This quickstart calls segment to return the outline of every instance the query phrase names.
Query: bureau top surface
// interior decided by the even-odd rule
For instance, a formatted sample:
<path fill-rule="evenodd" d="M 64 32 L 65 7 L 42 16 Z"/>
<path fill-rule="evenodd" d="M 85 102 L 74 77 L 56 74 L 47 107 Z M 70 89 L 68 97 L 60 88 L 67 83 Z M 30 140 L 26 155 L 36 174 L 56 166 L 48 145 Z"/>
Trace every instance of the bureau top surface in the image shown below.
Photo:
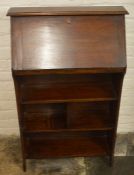
<path fill-rule="evenodd" d="M 113 15 L 120 14 L 126 14 L 128 13 L 124 7 L 120 6 L 96 6 L 84 7 L 80 6 L 82 7 L 16 7 L 10 8 L 7 14 L 9 16 L 33 16 L 40 15 L 38 16 L 45 15 L 78 15 L 96 15 L 94 14 L 102 15 L 109 14 Z"/>
<path fill-rule="evenodd" d="M 12 70 L 17 70 L 69 70 L 73 69 L 78 70 L 82 69 L 91 70 L 95 69 L 97 72 L 101 69 L 122 69 L 126 68 L 126 62 L 125 39 L 125 30 L 124 15 L 85 15 L 87 16 L 79 15 L 72 15 L 68 16 L 64 15 L 63 16 L 31 16 L 30 17 L 24 16 L 19 17 L 13 16 L 11 20 L 12 62 Z M 120 12 L 124 10 L 120 7 Z M 81 11 L 85 12 L 83 7 Z M 93 10 L 89 12 L 95 11 L 94 7 Z M 99 14 L 101 12 L 98 10 Z"/>

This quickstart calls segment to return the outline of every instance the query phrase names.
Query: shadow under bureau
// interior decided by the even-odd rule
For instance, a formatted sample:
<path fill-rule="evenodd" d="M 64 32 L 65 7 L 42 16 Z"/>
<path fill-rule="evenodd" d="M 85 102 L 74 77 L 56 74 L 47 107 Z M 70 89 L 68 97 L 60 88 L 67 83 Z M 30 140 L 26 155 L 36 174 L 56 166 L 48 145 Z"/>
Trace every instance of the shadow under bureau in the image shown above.
<path fill-rule="evenodd" d="M 90 156 L 108 156 L 111 165 L 113 161 L 117 126 L 123 78 L 126 71 L 125 31 L 124 15 L 128 13 L 124 8 L 118 7 L 35 7 L 27 7 L 11 8 L 6 15 L 11 16 L 11 36 L 12 58 L 12 71 L 15 87 L 18 115 L 22 148 L 23 162 L 23 169 L 26 170 L 26 159 L 39 159 L 53 157 Z"/>

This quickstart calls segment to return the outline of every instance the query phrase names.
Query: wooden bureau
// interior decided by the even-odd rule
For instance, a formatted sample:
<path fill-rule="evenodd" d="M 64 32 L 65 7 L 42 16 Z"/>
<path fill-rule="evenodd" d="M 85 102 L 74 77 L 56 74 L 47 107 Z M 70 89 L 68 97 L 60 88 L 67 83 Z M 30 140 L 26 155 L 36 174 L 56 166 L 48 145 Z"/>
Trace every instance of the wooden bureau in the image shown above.
<path fill-rule="evenodd" d="M 124 15 L 128 13 L 124 8 L 118 7 L 35 7 L 22 7 L 9 9 L 7 16 L 11 16 L 11 37 L 12 59 L 12 71 L 15 87 L 22 148 L 23 164 L 23 170 L 26 171 L 26 159 L 34 159 L 80 156 L 109 156 L 111 165 L 113 161 L 117 126 L 123 78 L 126 71 L 125 29 Z"/>

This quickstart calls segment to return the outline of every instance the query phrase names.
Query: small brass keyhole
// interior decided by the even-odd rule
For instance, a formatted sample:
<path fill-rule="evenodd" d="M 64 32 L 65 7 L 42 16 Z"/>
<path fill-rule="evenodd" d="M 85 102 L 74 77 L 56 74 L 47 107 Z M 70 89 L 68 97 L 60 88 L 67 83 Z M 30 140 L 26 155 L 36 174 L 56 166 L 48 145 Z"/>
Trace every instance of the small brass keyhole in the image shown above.
<path fill-rule="evenodd" d="M 67 21 L 68 24 L 71 24 L 71 18 L 69 16 L 66 21 Z"/>

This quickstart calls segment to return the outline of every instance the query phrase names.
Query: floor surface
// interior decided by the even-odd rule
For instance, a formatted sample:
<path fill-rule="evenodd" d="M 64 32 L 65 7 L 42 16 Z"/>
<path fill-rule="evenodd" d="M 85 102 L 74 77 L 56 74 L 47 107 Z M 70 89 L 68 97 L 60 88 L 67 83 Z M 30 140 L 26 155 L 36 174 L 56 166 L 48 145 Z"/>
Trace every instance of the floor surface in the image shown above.
<path fill-rule="evenodd" d="M 0 175 L 134 175 L 134 156 L 119 156 L 115 157 L 114 166 L 111 168 L 109 167 L 108 162 L 106 158 L 74 158 L 60 159 L 56 159 L 34 160 L 28 160 L 27 163 L 27 171 L 25 174 L 22 170 L 22 161 L 21 157 L 20 146 L 19 137 L 15 136 L 6 137 L 2 136 L 4 137 L 0 137 Z"/>

